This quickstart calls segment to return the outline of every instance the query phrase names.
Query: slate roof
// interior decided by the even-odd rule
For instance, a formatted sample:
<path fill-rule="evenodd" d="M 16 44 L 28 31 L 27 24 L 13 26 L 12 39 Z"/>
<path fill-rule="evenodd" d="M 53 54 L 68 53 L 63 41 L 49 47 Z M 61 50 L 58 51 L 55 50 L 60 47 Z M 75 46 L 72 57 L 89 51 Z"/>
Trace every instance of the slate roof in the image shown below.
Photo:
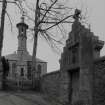
<path fill-rule="evenodd" d="M 16 53 L 9 54 L 5 56 L 6 59 L 11 60 L 19 60 L 19 55 L 15 52 Z M 22 59 L 24 59 L 24 61 L 32 61 L 32 56 L 30 54 L 26 53 L 25 52 L 22 56 Z M 36 58 L 36 62 L 46 62 L 38 58 Z"/>

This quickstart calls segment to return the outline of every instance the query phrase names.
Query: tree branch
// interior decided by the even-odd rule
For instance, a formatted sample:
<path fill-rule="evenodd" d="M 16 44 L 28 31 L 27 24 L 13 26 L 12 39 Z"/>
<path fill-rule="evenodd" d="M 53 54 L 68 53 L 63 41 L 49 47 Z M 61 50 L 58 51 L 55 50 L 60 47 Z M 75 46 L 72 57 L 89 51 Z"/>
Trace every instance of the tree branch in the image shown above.
<path fill-rule="evenodd" d="M 41 21 L 43 21 L 44 18 L 48 12 L 49 12 L 53 5 L 55 5 L 55 3 L 59 0 L 55 0 L 55 2 L 53 2 L 44 15 Z"/>
<path fill-rule="evenodd" d="M 57 24 L 60 22 L 55 22 L 47 21 L 49 22 L 43 21 L 41 23 L 53 24 L 59 25 Z M 61 22 L 64 23 L 72 23 L 74 22 L 66 21 Z"/>
<path fill-rule="evenodd" d="M 6 15 L 7 15 L 11 25 L 10 24 L 11 28 L 11 32 L 12 31 L 12 27 L 13 27 L 11 19 L 7 11 L 6 10 Z"/>
<path fill-rule="evenodd" d="M 17 2 L 11 1 L 7 1 L 7 3 L 15 3 Z M 1 0 L 0 0 L 0 2 L 4 2 Z"/>
<path fill-rule="evenodd" d="M 51 26 L 46 29 L 42 30 L 45 31 L 46 31 L 59 24 L 62 23 L 62 22 L 70 17 L 74 16 L 73 15 L 69 15 L 71 16 L 68 16 L 60 21 Z"/>

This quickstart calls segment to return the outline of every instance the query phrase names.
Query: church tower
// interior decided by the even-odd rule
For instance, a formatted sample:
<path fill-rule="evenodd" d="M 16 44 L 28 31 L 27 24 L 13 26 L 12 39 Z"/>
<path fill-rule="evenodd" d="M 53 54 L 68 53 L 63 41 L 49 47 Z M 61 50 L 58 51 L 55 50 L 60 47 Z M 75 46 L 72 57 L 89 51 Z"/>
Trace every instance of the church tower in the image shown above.
<path fill-rule="evenodd" d="M 18 54 L 22 53 L 27 52 L 27 45 L 26 42 L 27 44 L 27 39 L 26 32 L 28 28 L 28 26 L 29 25 L 25 24 L 23 15 L 21 18 L 21 22 L 16 25 L 18 29 L 18 47 L 17 52 Z"/>
<path fill-rule="evenodd" d="M 18 58 L 17 65 L 17 70 L 18 76 L 22 77 L 26 77 L 27 73 L 27 62 L 24 60 L 28 57 L 26 56 L 29 56 L 27 49 L 27 35 L 26 37 L 27 32 L 26 34 L 28 27 L 27 23 L 26 25 L 24 21 L 24 16 L 21 17 L 21 22 L 16 25 L 18 29 L 18 45 L 17 54 Z"/>
<path fill-rule="evenodd" d="M 22 81 L 23 79 L 26 80 L 31 80 L 32 78 L 31 68 L 32 62 L 32 57 L 27 50 L 27 32 L 28 26 L 25 22 L 25 20 L 24 13 L 21 18 L 21 21 L 16 25 L 18 30 L 18 37 L 17 35 L 18 41 L 18 46 L 17 51 L 16 51 L 13 53 L 5 56 L 5 58 L 9 60 L 10 68 L 9 73 L 9 77 L 18 82 L 19 82 L 19 81 L 23 83 Z M 40 72 L 41 70 L 41 75 L 45 74 L 47 71 L 47 63 L 37 58 L 36 60 L 37 62 L 37 68 Z M 21 87 L 21 83 L 19 86 Z"/>

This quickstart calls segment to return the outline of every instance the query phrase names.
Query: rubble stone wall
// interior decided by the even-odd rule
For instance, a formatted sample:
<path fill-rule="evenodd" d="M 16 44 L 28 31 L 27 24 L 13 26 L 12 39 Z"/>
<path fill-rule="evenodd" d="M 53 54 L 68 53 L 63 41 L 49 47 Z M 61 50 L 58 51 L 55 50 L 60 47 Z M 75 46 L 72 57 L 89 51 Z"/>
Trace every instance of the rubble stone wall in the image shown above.
<path fill-rule="evenodd" d="M 102 58 L 95 62 L 95 66 L 94 79 L 94 86 L 93 97 L 94 105 L 105 105 L 105 57 L 102 57 Z"/>
<path fill-rule="evenodd" d="M 41 84 L 42 92 L 47 95 L 51 98 L 55 100 L 59 103 L 65 104 L 70 103 L 71 99 L 71 87 L 72 89 L 71 82 L 71 78 L 70 71 L 68 70 L 64 71 L 58 71 L 50 73 L 47 74 L 43 76 L 41 80 Z M 75 79 L 73 81 L 74 83 L 78 81 L 74 81 Z M 72 85 L 75 86 L 75 85 L 76 84 Z"/>
<path fill-rule="evenodd" d="M 60 80 L 60 71 L 54 71 L 56 72 L 52 72 L 47 74 L 43 76 L 42 75 L 41 82 L 41 88 L 43 93 L 48 94 L 46 95 L 56 98 L 60 97 L 59 96 L 59 90 L 60 84 L 59 86 Z"/>

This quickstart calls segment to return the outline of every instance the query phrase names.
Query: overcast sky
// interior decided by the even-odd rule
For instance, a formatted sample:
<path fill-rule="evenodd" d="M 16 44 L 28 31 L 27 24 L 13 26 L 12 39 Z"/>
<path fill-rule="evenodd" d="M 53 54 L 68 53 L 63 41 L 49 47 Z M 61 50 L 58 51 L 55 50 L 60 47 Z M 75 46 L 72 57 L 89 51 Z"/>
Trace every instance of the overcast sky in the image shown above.
<path fill-rule="evenodd" d="M 91 31 L 94 32 L 95 35 L 100 36 L 98 37 L 104 41 L 105 41 L 105 0 L 65 0 L 69 2 L 66 3 L 70 5 L 68 6 L 73 6 L 71 7 L 82 9 L 82 11 L 86 11 L 86 7 L 87 9 L 88 22 L 91 26 Z M 17 7 L 12 4 L 13 5 L 8 5 L 8 11 L 11 16 L 12 16 L 13 26 L 13 32 L 11 32 L 10 24 L 7 17 L 6 16 L 5 27 L 5 32 L 4 43 L 3 52 L 2 54 L 4 55 L 12 53 L 17 50 L 17 44 L 18 46 L 17 37 L 18 33 L 17 35 L 16 22 L 17 24 L 20 20 L 20 16 L 18 10 L 17 12 Z M 48 72 L 56 70 L 60 69 L 59 68 L 59 63 L 60 55 L 55 54 L 57 53 L 52 52 L 52 51 L 48 45 L 47 45 L 45 41 L 39 38 L 38 45 L 37 57 L 48 62 Z M 32 53 L 32 40 L 28 40 L 28 51 L 29 51 L 31 55 Z M 105 47 L 104 47 L 101 53 L 101 55 L 105 55 Z M 69 33 L 69 30 L 68 31 Z"/>

